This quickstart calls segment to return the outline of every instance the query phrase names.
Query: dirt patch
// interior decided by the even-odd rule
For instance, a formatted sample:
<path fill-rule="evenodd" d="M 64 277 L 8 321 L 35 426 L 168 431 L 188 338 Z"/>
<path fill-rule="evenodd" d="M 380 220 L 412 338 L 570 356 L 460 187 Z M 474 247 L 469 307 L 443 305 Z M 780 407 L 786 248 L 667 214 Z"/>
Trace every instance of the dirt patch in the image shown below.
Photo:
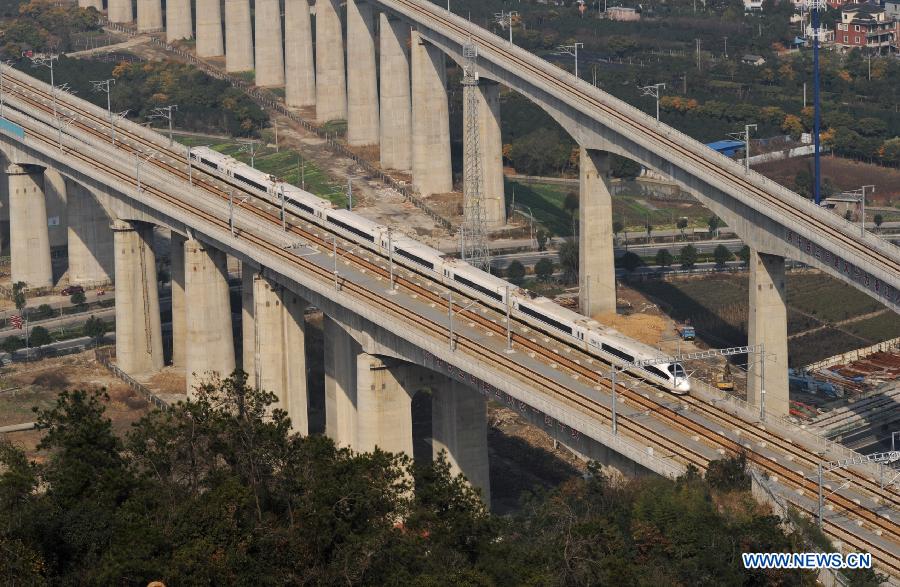
<path fill-rule="evenodd" d="M 642 313 L 627 315 L 616 314 L 607 312 L 593 316 L 597 321 L 616 330 L 629 337 L 654 346 L 660 342 L 664 334 L 672 330 L 671 322 L 658 315 Z"/>
<path fill-rule="evenodd" d="M 900 170 L 836 157 L 823 157 L 821 160 L 823 181 L 827 179 L 840 190 L 858 189 L 862 184 L 875 184 L 875 191 L 866 198 L 872 204 L 889 205 L 889 201 L 900 199 Z M 798 172 L 810 169 L 811 158 L 795 158 L 786 160 L 766 163 L 754 166 L 755 170 L 772 179 L 792 189 Z"/>
<path fill-rule="evenodd" d="M 29 363 L 15 363 L 4 369 L 0 378 L 0 388 L 8 390 L 0 393 L 0 426 L 35 421 L 34 408 L 49 409 L 55 405 L 59 393 L 68 390 L 105 391 L 108 396 L 106 414 L 112 422 L 113 430 L 116 434 L 124 434 L 132 424 L 150 411 L 146 400 L 120 380 L 114 377 L 94 359 L 93 350 L 76 354 Z M 23 447 L 31 458 L 41 459 L 35 450 L 43 432 L 33 430 L 6 434 L 5 438 Z"/>

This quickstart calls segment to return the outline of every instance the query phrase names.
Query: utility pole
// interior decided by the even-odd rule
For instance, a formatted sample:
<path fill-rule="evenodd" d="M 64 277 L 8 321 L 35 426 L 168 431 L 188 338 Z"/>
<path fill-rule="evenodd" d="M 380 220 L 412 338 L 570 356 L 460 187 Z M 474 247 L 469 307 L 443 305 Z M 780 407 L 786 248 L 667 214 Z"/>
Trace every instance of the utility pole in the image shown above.
<path fill-rule="evenodd" d="M 812 12 L 813 44 L 814 103 L 814 118 L 813 129 L 814 151 L 814 200 L 817 206 L 821 203 L 821 169 L 820 146 L 820 122 L 821 118 L 820 107 L 820 82 L 819 59 L 820 21 L 820 11 L 826 9 L 826 0 L 810 0 Z"/>
<path fill-rule="evenodd" d="M 570 45 L 561 45 L 557 47 L 554 54 L 559 55 L 567 54 L 573 56 L 575 64 L 574 73 L 576 77 L 579 77 L 579 72 L 578 57 L 579 49 L 584 47 L 584 42 L 576 42 Z"/>
<path fill-rule="evenodd" d="M 727 44 L 728 37 L 726 36 L 724 36 L 724 58 L 727 60 L 728 57 Z"/>
<path fill-rule="evenodd" d="M 167 106 L 154 108 L 149 117 L 151 119 L 164 119 L 168 121 L 168 125 L 169 147 L 173 146 L 173 119 L 174 117 L 173 112 L 178 110 L 178 105 L 169 105 Z"/>
<path fill-rule="evenodd" d="M 249 152 L 251 159 L 251 167 L 255 169 L 255 155 L 258 150 L 259 144 L 257 141 L 251 140 L 244 141 L 237 141 L 241 146 L 237 152 Z"/>
<path fill-rule="evenodd" d="M 520 14 L 516 11 L 506 12 L 502 11 L 494 15 L 495 18 L 495 22 L 501 26 L 501 28 L 508 28 L 509 35 L 508 38 L 510 44 L 513 44 L 513 22 Z"/>
<path fill-rule="evenodd" d="M 56 91 L 54 79 L 54 61 L 58 61 L 59 55 L 55 53 L 49 53 L 51 54 L 38 55 L 31 57 L 26 57 L 30 59 L 33 66 L 41 66 L 48 67 L 50 71 L 50 75 L 51 95 L 54 119 L 57 118 L 57 108 Z"/>
<path fill-rule="evenodd" d="M 116 83 L 116 78 L 109 78 L 111 79 L 99 80 L 93 80 L 90 82 L 93 86 L 93 91 L 100 92 L 105 92 L 107 95 L 107 108 L 111 131 L 111 139 L 114 144 L 114 125 L 113 114 L 111 110 L 111 85 Z"/>
<path fill-rule="evenodd" d="M 659 105 L 660 95 L 660 90 L 666 88 L 666 83 L 658 83 L 656 84 L 648 85 L 640 88 L 643 96 L 651 96 L 655 98 L 656 102 L 656 120 L 658 124 L 660 120 L 660 109 Z"/>
<path fill-rule="evenodd" d="M 745 146 L 745 171 L 749 173 L 750 166 L 749 162 L 750 156 L 750 130 L 757 130 L 757 124 L 747 124 L 743 133 L 731 133 L 730 136 L 744 142 Z"/>
<path fill-rule="evenodd" d="M 701 45 L 701 41 L 699 38 L 695 39 L 696 43 L 696 48 L 697 68 L 699 72 L 701 69 L 701 55 L 700 51 Z"/>

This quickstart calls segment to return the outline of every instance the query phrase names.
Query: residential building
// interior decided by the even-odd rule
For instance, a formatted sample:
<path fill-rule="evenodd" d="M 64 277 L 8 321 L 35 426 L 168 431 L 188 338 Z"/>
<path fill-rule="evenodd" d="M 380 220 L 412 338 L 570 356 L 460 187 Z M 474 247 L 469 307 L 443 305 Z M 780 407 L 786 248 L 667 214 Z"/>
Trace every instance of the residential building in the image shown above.
<path fill-rule="evenodd" d="M 859 48 L 864 48 L 870 51 L 880 53 L 887 53 L 891 51 L 895 43 L 896 28 L 895 23 L 888 18 L 883 8 L 869 4 L 847 4 L 841 10 L 841 22 L 836 24 L 835 35 L 835 46 L 844 51 Z"/>
<path fill-rule="evenodd" d="M 765 59 L 762 56 L 753 54 L 746 54 L 741 58 L 741 62 L 749 65 L 760 66 L 766 63 Z"/>
<path fill-rule="evenodd" d="M 641 16 L 640 10 L 634 8 L 622 7 L 618 7 L 610 7 L 606 9 L 607 19 L 615 21 L 639 21 Z"/>

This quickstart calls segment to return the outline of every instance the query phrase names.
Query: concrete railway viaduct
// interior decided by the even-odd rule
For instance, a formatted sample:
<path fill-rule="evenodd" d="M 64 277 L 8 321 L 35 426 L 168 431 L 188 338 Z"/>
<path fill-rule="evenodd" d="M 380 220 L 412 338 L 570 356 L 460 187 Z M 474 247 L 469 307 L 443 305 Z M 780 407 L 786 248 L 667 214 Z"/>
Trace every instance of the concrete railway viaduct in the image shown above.
<path fill-rule="evenodd" d="M 504 316 L 464 300 L 452 309 L 457 337 L 449 340 L 446 290 L 423 275 L 401 272 L 398 293 L 388 294 L 386 261 L 295 217 L 284 228 L 273 205 L 248 192 L 229 226 L 229 192 L 240 190 L 189 166 L 184 149 L 137 125 L 117 122 L 116 141 L 111 140 L 107 112 L 4 67 L 4 107 L 0 124 L 0 147 L 8 163 L 13 280 L 38 288 L 53 285 L 44 191 L 66 190 L 70 278 L 86 283 L 116 281 L 117 361 L 122 370 L 140 376 L 163 367 L 153 226 L 172 231 L 174 363 L 187 373 L 188 391 L 203 373 L 229 374 L 239 362 L 258 384 L 276 392 L 300 433 L 308 429 L 303 309 L 312 304 L 326 313 L 326 432 L 342 445 L 412 452 L 412 406 L 421 390 L 430 395 L 433 451 L 447 450 L 452 465 L 488 494 L 485 397 L 502 400 L 581 454 L 610 463 L 674 477 L 692 464 L 700 468 L 723 453 L 747 449 L 751 462 L 785 490 L 786 500 L 811 513 L 812 471 L 820 458 L 849 456 L 843 448 L 825 443 L 780 417 L 787 414 L 784 258 L 794 258 L 846 281 L 897 311 L 900 306 L 900 255 L 897 248 L 867 234 L 783 188 L 532 55 L 423 0 L 347 1 L 345 50 L 341 8 L 335 0 L 316 0 L 316 39 L 311 38 L 311 10 L 306 0 L 286 0 L 283 23 L 278 1 L 257 0 L 254 44 L 248 0 L 227 0 L 224 33 L 218 1 L 198 0 L 193 28 L 188 0 L 171 0 L 164 15 L 157 0 L 139 0 L 137 27 L 147 31 L 165 29 L 169 40 L 194 36 L 199 57 L 224 56 L 229 71 L 255 69 L 258 85 L 283 85 L 289 106 L 315 106 L 320 121 L 346 118 L 351 145 L 379 145 L 383 166 L 410 172 L 422 195 L 452 191 L 445 55 L 462 63 L 464 52 L 478 54 L 484 205 L 491 223 L 504 224 L 499 125 L 499 83 L 525 94 L 546 109 L 581 144 L 581 264 L 582 312 L 590 314 L 615 308 L 610 197 L 604 179 L 607 153 L 621 153 L 673 178 L 728 223 L 752 247 L 750 344 L 764 343 L 771 359 L 763 386 L 758 372 L 751 373 L 750 404 L 766 389 L 769 419 L 761 422 L 753 405 L 724 405 L 698 382 L 693 397 L 677 400 L 646 383 L 629 377 L 618 401 L 618 430 L 612 430 L 607 364 L 523 324 L 514 324 L 514 353 L 506 353 Z M 825 531 L 847 548 L 872 551 L 884 570 L 900 575 L 900 529 L 895 521 L 900 494 L 878 483 L 878 469 L 863 464 L 852 470 L 856 483 L 829 493 Z M 243 347 L 235 349 L 225 271 L 226 255 L 241 259 L 244 268 Z M 132 21 L 131 2 L 111 0 L 107 12 L 114 23 Z"/>

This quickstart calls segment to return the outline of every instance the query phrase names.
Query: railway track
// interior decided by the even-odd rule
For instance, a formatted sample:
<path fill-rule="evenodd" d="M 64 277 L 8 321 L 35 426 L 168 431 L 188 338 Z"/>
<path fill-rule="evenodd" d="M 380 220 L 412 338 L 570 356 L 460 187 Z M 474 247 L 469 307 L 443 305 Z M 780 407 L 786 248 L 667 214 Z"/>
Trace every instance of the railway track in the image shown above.
<path fill-rule="evenodd" d="M 409 0 L 391 0 L 418 14 L 426 16 L 439 25 L 456 33 L 458 38 L 476 40 L 482 55 L 484 49 L 488 49 L 503 57 L 515 65 L 538 76 L 545 82 L 567 94 L 571 99 L 601 112 L 621 124 L 627 129 L 640 134 L 651 142 L 656 142 L 679 155 L 726 184 L 730 184 L 739 190 L 756 197 L 767 205 L 776 208 L 800 226 L 809 226 L 811 232 L 821 232 L 829 234 L 840 242 L 841 246 L 853 251 L 873 264 L 881 267 L 891 275 L 900 274 L 900 261 L 894 258 L 879 257 L 855 238 L 821 220 L 805 214 L 791 204 L 735 173 L 731 173 L 690 149 L 680 144 L 659 130 L 659 127 L 641 123 L 638 119 L 642 114 L 634 108 L 635 117 L 626 116 L 611 106 L 576 89 L 569 83 L 556 77 L 557 72 L 550 73 L 508 50 L 506 44 L 493 34 L 468 22 L 466 27 L 448 17 L 448 13 L 432 4 Z"/>
<path fill-rule="evenodd" d="M 464 337 L 456 341 L 458 347 L 478 357 L 489 357 L 506 371 L 554 394 L 573 407 L 603 422 L 610 422 L 611 409 L 574 392 L 554 380 L 529 369 L 523 372 L 522 365 L 478 342 Z M 739 444 L 634 391 L 623 389 L 620 393 L 633 404 L 667 421 L 683 432 L 704 438 L 709 444 L 734 452 L 744 449 Z M 648 427 L 629 418 L 619 417 L 619 429 L 643 442 L 649 442 L 675 455 L 683 462 L 704 471 L 709 461 L 703 455 L 659 435 Z M 608 383 L 597 375 L 594 369 L 552 351 L 516 332 L 512 341 L 522 350 L 552 361 L 589 382 L 608 389 Z M 433 336 L 446 339 L 446 329 L 443 325 L 423 320 L 421 316 L 365 289 L 346 282 L 343 287 L 352 289 L 354 294 L 381 306 L 389 304 L 393 313 L 418 327 L 426 327 Z M 334 274 L 310 261 L 299 259 L 258 237 L 242 234 L 241 238 L 247 238 L 282 259 L 302 266 L 306 270 L 329 282 L 333 280 Z M 751 452 L 748 456 L 750 460 L 771 474 L 776 475 L 805 490 L 811 489 L 811 482 L 773 460 Z M 848 535 L 846 542 L 873 552 L 881 563 L 898 573 L 900 569 L 894 553 L 885 551 L 860 536 Z M 446 299 L 409 279 L 400 277 L 396 283 L 426 301 L 446 308 Z M 371 273 L 386 279 L 387 268 L 342 246 L 338 253 Z M 897 542 L 897 525 L 868 510 L 863 510 L 861 517 Z M 227 228 L 227 222 L 173 198 L 153 187 L 153 194 L 170 203 L 178 205 L 193 214 L 198 214 L 220 227 Z M 489 331 L 505 335 L 505 327 L 475 311 L 466 311 L 463 316 Z M 121 127 L 117 135 L 167 153 L 177 162 L 182 156 Z M 838 494 L 833 494 L 828 500 L 835 507 L 860 516 L 860 509 L 853 501 Z M 317 233 L 290 225 L 291 232 L 321 247 L 326 247 L 329 243 Z M 194 184 L 225 200 L 229 197 L 226 191 L 212 182 L 197 177 Z M 244 208 L 280 230 L 280 218 L 274 214 L 254 207 Z M 153 164 L 185 181 L 189 178 L 187 172 L 158 158 Z M 67 103 L 66 107 L 101 124 L 106 122 L 86 110 L 77 108 Z M 79 124 L 80 128 L 96 137 L 107 140 L 105 134 L 87 124 Z M 134 180 L 127 174 L 108 167 L 107 171 L 128 184 Z M 137 153 L 136 147 L 121 142 L 117 147 L 130 154 Z M 49 112 L 42 102 L 22 96 L 32 106 Z M 56 139 L 44 135 L 41 140 L 56 147 Z M 91 162 L 88 157 L 79 155 L 86 162 Z M 712 414 L 721 420 L 722 413 Z"/>

